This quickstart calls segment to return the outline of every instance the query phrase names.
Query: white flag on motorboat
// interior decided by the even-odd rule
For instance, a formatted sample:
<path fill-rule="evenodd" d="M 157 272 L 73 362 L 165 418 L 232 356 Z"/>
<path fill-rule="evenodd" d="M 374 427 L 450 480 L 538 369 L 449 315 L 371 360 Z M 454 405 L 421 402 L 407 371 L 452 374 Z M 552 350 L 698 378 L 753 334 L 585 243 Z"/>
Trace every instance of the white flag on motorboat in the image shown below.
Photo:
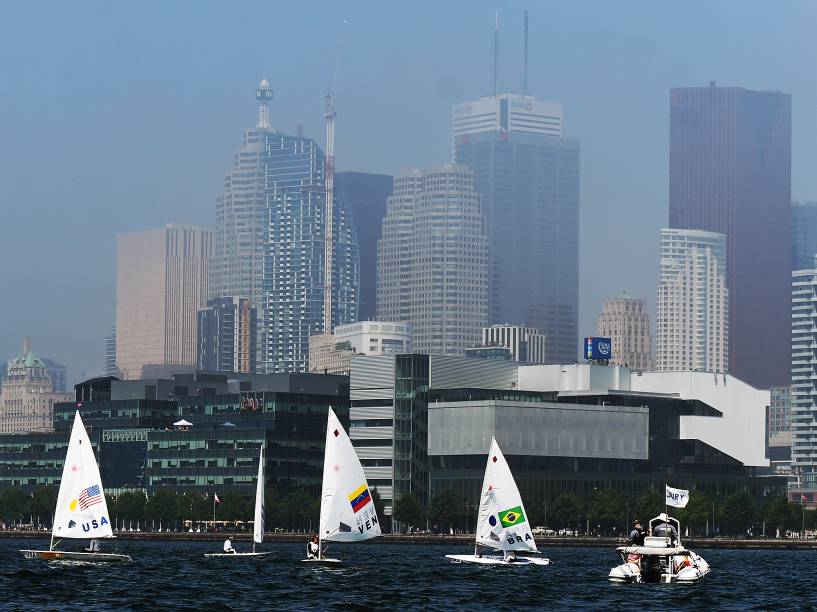
<path fill-rule="evenodd" d="M 676 507 L 685 508 L 689 500 L 689 490 L 676 489 L 665 485 L 666 490 L 665 501 L 666 505 Z"/>

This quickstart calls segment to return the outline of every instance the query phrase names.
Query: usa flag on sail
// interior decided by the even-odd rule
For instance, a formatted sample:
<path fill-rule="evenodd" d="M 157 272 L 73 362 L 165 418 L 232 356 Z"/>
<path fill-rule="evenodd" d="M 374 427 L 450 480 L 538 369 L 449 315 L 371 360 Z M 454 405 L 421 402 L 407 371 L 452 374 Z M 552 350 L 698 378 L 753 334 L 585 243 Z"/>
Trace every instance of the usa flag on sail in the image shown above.
<path fill-rule="evenodd" d="M 79 497 L 80 510 L 84 510 L 96 504 L 100 503 L 103 499 L 99 485 L 94 485 L 82 490 Z"/>

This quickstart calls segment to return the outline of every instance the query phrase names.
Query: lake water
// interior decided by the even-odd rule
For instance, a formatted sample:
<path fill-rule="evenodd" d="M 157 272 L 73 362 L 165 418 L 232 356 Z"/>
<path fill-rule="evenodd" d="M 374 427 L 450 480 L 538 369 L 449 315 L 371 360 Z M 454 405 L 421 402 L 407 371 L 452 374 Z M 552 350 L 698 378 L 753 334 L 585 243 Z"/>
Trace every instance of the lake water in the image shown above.
<path fill-rule="evenodd" d="M 134 562 L 110 565 L 72 564 L 24 560 L 17 550 L 48 545 L 47 541 L 0 539 L 0 606 L 4 609 L 50 608 L 56 610 L 77 610 L 122 608 L 146 610 L 293 609 L 382 610 L 520 609 L 735 610 L 801 610 L 817 607 L 817 551 L 766 551 L 698 550 L 713 568 L 704 582 L 692 585 L 614 585 L 605 580 L 609 569 L 619 561 L 612 549 L 551 547 L 545 551 L 554 564 L 546 567 L 492 567 L 447 563 L 444 553 L 469 553 L 468 547 L 419 545 L 331 545 L 331 555 L 342 558 L 345 565 L 338 569 L 306 567 L 299 563 L 306 544 L 266 544 L 261 547 L 274 553 L 262 559 L 205 559 L 202 553 L 219 551 L 220 542 L 120 541 L 119 551 L 132 555 Z M 249 544 L 238 541 L 236 548 L 247 551 Z"/>

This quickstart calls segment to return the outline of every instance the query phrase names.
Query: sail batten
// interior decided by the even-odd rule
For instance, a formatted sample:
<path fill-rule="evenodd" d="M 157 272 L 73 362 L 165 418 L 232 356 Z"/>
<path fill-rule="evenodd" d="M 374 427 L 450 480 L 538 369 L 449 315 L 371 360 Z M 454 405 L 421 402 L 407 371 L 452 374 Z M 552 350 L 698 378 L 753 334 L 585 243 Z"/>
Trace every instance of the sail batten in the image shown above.
<path fill-rule="evenodd" d="M 78 410 L 74 419 L 62 474 L 52 529 L 52 538 L 89 539 L 113 537 L 113 533 L 99 470 L 92 446 Z"/>
<path fill-rule="evenodd" d="M 521 496 L 510 469 L 495 439 L 492 438 L 482 488 L 476 531 L 476 544 L 504 551 L 522 551 L 537 552 L 536 546 Z"/>
<path fill-rule="evenodd" d="M 366 540 L 380 535 L 381 531 L 371 492 L 368 486 L 363 468 L 347 434 L 331 407 L 328 415 L 324 465 L 320 520 L 320 540 L 346 542 Z"/>

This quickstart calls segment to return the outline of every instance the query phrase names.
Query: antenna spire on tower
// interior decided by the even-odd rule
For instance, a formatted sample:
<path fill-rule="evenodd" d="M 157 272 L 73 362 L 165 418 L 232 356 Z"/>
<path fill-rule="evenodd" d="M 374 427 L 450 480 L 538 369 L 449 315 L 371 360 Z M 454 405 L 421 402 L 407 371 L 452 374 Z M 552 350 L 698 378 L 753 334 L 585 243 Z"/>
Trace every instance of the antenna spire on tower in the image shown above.
<path fill-rule="evenodd" d="M 523 73 L 522 94 L 527 96 L 528 90 L 528 12 L 527 9 L 524 13 L 524 44 L 523 67 Z"/>
<path fill-rule="evenodd" d="M 493 71 L 494 98 L 498 96 L 498 69 L 499 47 L 499 29 L 498 10 L 495 10 L 494 46 Z"/>
<path fill-rule="evenodd" d="M 268 103 L 273 97 L 273 93 L 266 78 L 262 78 L 256 92 L 256 99 L 259 103 L 259 118 L 257 128 L 269 129 Z"/>

